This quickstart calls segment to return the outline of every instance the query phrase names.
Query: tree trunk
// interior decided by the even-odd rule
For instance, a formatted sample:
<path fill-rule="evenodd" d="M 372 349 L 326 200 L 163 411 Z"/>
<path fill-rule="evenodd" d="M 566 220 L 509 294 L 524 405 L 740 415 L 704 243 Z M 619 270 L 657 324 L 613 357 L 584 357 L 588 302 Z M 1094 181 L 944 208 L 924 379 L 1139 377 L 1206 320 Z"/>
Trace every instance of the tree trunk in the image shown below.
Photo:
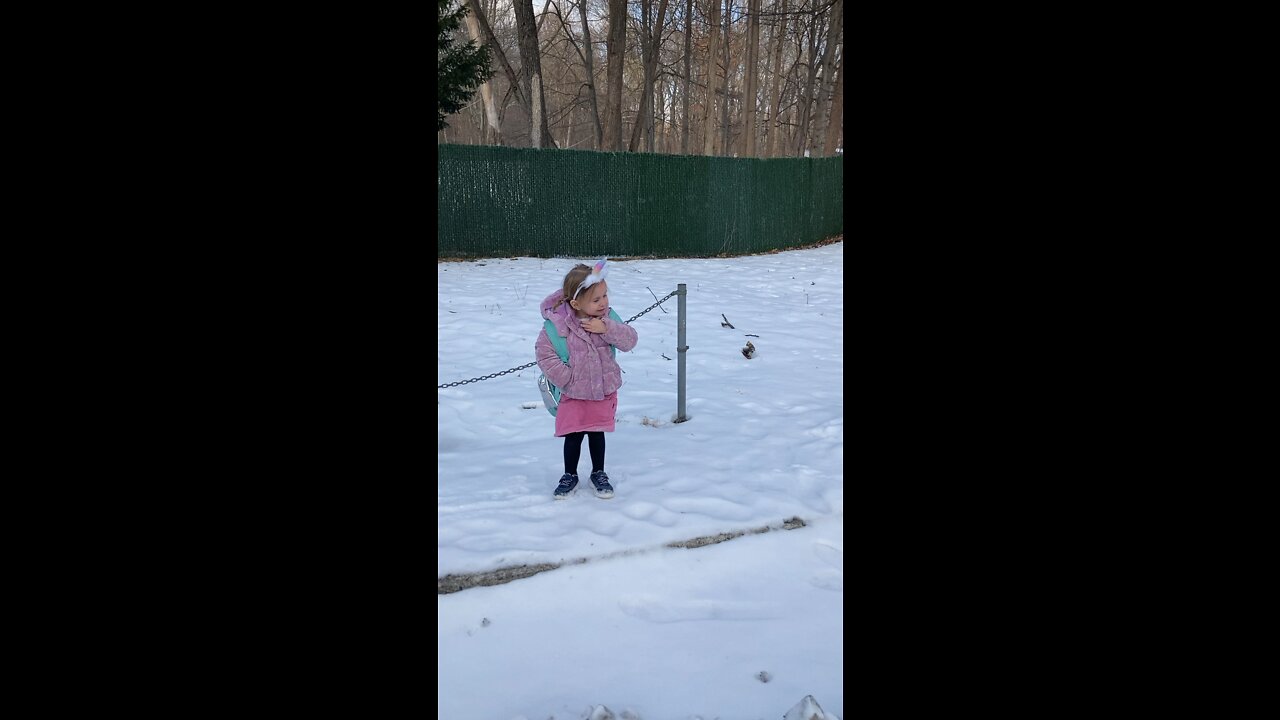
<path fill-rule="evenodd" d="M 643 56 L 643 69 L 644 77 L 641 93 L 640 113 L 634 126 L 628 149 L 633 152 L 637 151 L 642 130 L 647 133 L 646 147 L 649 152 L 653 151 L 652 135 L 653 131 L 653 84 L 657 76 L 658 53 L 663 29 L 668 0 L 660 0 L 658 10 L 655 31 L 650 27 L 649 22 L 652 0 L 642 0 L 642 29 L 641 41 Z"/>
<path fill-rule="evenodd" d="M 666 80 L 659 80 L 657 84 L 657 93 L 656 116 L 657 127 L 654 147 L 649 148 L 649 152 L 668 153 L 669 149 L 667 141 L 669 129 L 667 118 L 667 101 Z"/>
<path fill-rule="evenodd" d="M 683 101 L 683 117 L 681 133 L 681 155 L 689 155 L 689 150 L 691 85 L 692 78 L 691 73 L 691 39 L 693 31 L 693 0 L 686 0 L 686 26 L 684 42 L 684 64 Z"/>
<path fill-rule="evenodd" d="M 811 135 L 810 144 L 811 153 L 818 157 L 824 156 L 828 153 L 825 148 L 827 129 L 831 107 L 831 98 L 834 92 L 835 80 L 835 65 L 836 51 L 842 39 L 842 19 L 843 0 L 835 0 L 831 13 L 822 65 L 822 79 L 818 96 L 814 131 Z"/>
<path fill-rule="evenodd" d="M 837 62 L 835 70 L 836 74 L 836 83 L 831 105 L 830 119 L 827 130 L 824 153 L 828 155 L 834 155 L 836 150 L 840 145 L 840 139 L 842 135 L 843 83 L 843 54 Z"/>
<path fill-rule="evenodd" d="M 708 47 L 706 81 L 707 88 L 704 106 L 704 141 L 703 156 L 713 156 L 715 102 L 717 37 L 720 23 L 720 11 L 719 0 L 709 0 L 710 8 L 709 31 L 710 35 Z"/>
<path fill-rule="evenodd" d="M 749 16 L 746 55 L 744 102 L 744 157 L 753 157 L 757 156 L 756 118 L 757 114 L 756 94 L 759 36 L 759 24 L 760 0 L 749 0 L 748 5 Z"/>
<path fill-rule="evenodd" d="M 548 147 L 557 147 L 549 131 L 543 88 L 537 27 L 532 8 L 532 0 L 513 0 L 517 28 L 518 42 L 522 65 L 520 76 L 521 89 L 530 99 L 530 145 L 535 148 Z"/>
<path fill-rule="evenodd" d="M 500 124 L 498 116 L 497 108 L 494 104 L 491 82 L 486 80 L 479 88 L 489 131 L 494 139 L 494 144 L 499 145 L 503 144 Z M 482 46 L 485 42 L 484 36 L 480 30 L 474 11 L 465 14 L 465 20 L 469 34 Z M 486 139 L 482 134 L 482 142 Z"/>
<path fill-rule="evenodd" d="M 540 39 L 543 24 L 547 15 L 547 10 L 552 0 L 546 0 L 544 7 L 537 17 L 536 28 L 537 26 L 537 35 Z"/>
<path fill-rule="evenodd" d="M 607 39 L 607 77 L 606 110 L 604 122 L 603 149 L 607 151 L 623 151 L 621 115 L 623 68 L 623 54 L 625 49 L 626 11 L 627 0 L 609 0 L 609 29 Z"/>
<path fill-rule="evenodd" d="M 788 19 L 787 14 L 788 0 L 782 0 L 780 17 L 775 20 L 774 30 L 775 40 L 774 68 L 772 87 L 769 97 L 771 103 L 770 112 L 770 118 L 765 127 L 765 157 L 777 157 L 778 138 L 782 135 L 781 118 L 781 108 L 782 92 L 781 81 L 784 74 L 782 65 L 783 59 L 783 46 L 787 33 Z"/>
<path fill-rule="evenodd" d="M 629 152 L 636 152 L 644 129 L 646 112 L 650 105 L 650 94 L 652 78 L 648 61 L 652 42 L 651 23 L 652 0 L 640 0 L 641 12 L 641 23 L 639 33 L 640 50 L 643 79 L 639 90 L 640 96 L 639 108 L 633 124 L 627 148 Z"/>
<path fill-rule="evenodd" d="M 732 154 L 730 146 L 730 96 L 731 78 L 734 74 L 731 70 L 731 40 L 732 0 L 724 0 L 725 5 L 722 17 L 723 25 L 724 94 L 722 103 L 721 140 L 719 147 L 720 154 L 727 157 Z"/>
<path fill-rule="evenodd" d="M 586 11 L 586 0 L 579 0 L 578 7 L 583 28 L 584 48 L 583 58 L 587 76 L 590 103 L 595 130 L 595 140 L 594 149 L 602 149 L 603 139 L 603 130 L 598 105 L 596 86 L 593 65 L 593 51 Z"/>
<path fill-rule="evenodd" d="M 511 88 L 516 97 L 517 102 L 523 107 L 527 115 L 531 114 L 528 96 L 522 92 L 519 78 L 509 63 L 501 45 L 494 34 L 480 3 L 475 0 L 466 0 L 474 15 L 487 44 L 490 48 L 492 57 L 497 60 L 507 76 Z"/>
<path fill-rule="evenodd" d="M 808 68 L 807 77 L 799 103 L 798 108 L 797 131 L 793 146 L 796 156 L 802 156 L 807 145 L 810 123 L 811 111 L 810 106 L 812 102 L 818 65 L 816 57 L 817 53 L 817 39 L 819 19 L 816 13 L 809 22 L 807 47 L 808 57 Z"/>

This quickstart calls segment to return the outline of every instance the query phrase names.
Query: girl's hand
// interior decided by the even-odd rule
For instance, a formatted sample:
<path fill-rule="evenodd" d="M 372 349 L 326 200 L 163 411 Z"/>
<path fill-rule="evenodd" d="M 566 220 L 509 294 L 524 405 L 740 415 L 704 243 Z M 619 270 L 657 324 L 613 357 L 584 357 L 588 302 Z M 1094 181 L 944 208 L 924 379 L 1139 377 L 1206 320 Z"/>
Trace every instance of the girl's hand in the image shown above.
<path fill-rule="evenodd" d="M 600 334 L 602 334 L 606 332 L 605 324 L 601 318 L 592 317 L 588 318 L 581 318 L 580 321 L 582 327 L 585 331 Z"/>

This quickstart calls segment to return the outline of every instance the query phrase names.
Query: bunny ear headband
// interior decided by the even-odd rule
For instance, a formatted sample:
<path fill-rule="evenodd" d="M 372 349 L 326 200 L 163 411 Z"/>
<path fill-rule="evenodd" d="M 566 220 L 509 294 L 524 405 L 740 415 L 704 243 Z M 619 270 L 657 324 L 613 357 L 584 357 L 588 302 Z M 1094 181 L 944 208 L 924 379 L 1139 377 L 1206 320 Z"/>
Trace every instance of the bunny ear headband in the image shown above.
<path fill-rule="evenodd" d="M 577 289 L 574 294 L 573 299 L 576 299 L 583 290 L 595 284 L 605 280 L 608 272 L 606 265 L 606 259 L 602 258 L 593 265 L 590 272 Z"/>

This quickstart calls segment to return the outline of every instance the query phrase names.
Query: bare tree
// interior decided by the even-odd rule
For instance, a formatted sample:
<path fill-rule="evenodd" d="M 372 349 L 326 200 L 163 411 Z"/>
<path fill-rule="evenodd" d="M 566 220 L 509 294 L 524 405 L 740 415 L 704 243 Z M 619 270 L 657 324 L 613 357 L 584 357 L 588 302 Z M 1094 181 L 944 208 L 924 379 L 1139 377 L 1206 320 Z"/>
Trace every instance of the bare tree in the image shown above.
<path fill-rule="evenodd" d="M 598 106 L 598 96 L 595 81 L 593 62 L 594 51 L 591 40 L 586 8 L 587 0 L 579 0 L 578 5 L 582 27 L 584 51 L 578 52 L 582 57 L 585 66 L 592 116 L 595 128 L 595 149 L 601 148 L 603 143 L 603 131 Z"/>
<path fill-rule="evenodd" d="M 835 85 L 835 67 L 836 49 L 841 41 L 843 0 L 835 0 L 831 10 L 822 63 L 822 79 L 817 100 L 814 131 L 811 135 L 809 147 L 812 154 L 816 156 L 822 156 L 826 154 L 824 147 L 826 138 L 826 131 L 831 108 L 831 101 Z"/>
<path fill-rule="evenodd" d="M 498 61 L 509 81 L 509 85 L 516 97 L 518 103 L 531 115 L 530 110 L 528 96 L 521 93 L 519 78 L 511 66 L 501 44 L 494 33 L 480 2 L 473 0 L 466 0 L 472 10 L 480 30 L 484 36 L 486 42 L 491 49 L 493 57 Z"/>
<path fill-rule="evenodd" d="M 551 0 L 545 0 L 543 9 L 537 17 L 537 21 L 536 25 L 537 29 L 537 36 L 541 38 L 541 33 L 543 25 L 548 14 L 547 11 L 551 4 Z M 560 15 L 557 11 L 556 16 Z"/>
<path fill-rule="evenodd" d="M 840 139 L 842 135 L 843 85 L 844 74 L 842 69 L 843 53 L 835 66 L 837 77 L 835 89 L 831 104 L 831 110 L 824 148 L 824 154 L 834 155 L 836 150 L 840 145 Z"/>
<path fill-rule="evenodd" d="M 651 27 L 648 20 L 653 0 L 642 0 L 642 30 L 640 37 L 643 55 L 643 83 L 641 91 L 640 113 L 634 126 L 628 149 L 633 152 L 637 150 L 642 129 L 647 133 L 646 148 L 648 152 L 653 152 L 653 84 L 656 78 L 659 50 L 668 2 L 668 0 L 659 0 L 656 25 Z"/>
<path fill-rule="evenodd" d="M 691 40 L 693 32 L 693 0 L 686 0 L 685 14 L 686 18 L 686 25 L 684 43 L 683 118 L 681 133 L 681 154 L 689 155 L 689 137 L 691 117 L 690 113 L 691 85 L 692 78 L 691 71 Z"/>
<path fill-rule="evenodd" d="M 497 109 L 494 103 L 491 81 L 486 81 L 479 88 L 487 123 L 488 130 L 485 135 L 491 134 L 495 145 L 503 145 L 500 122 Z M 465 18 L 466 26 L 471 37 L 477 40 L 477 44 L 485 44 L 486 37 L 481 33 L 475 12 L 467 12 Z M 481 139 L 488 139 L 483 135 Z"/>
<path fill-rule="evenodd" d="M 811 106 L 814 95 L 814 89 L 818 66 L 817 56 L 819 24 L 819 12 L 815 11 L 808 25 L 806 34 L 807 66 L 806 79 L 797 109 L 798 114 L 796 135 L 794 141 L 795 155 L 801 156 L 807 144 L 811 119 Z"/>
<path fill-rule="evenodd" d="M 557 147 L 548 127 L 540 58 L 540 54 L 536 23 L 533 16 L 532 0 L 513 0 L 518 34 L 518 42 L 522 65 L 519 81 L 522 92 L 530 99 L 530 141 L 532 148 Z"/>
<path fill-rule="evenodd" d="M 669 128 L 667 112 L 667 104 L 669 95 L 667 91 L 667 84 L 665 80 L 660 78 L 656 84 L 657 99 L 656 104 L 656 116 L 657 128 L 654 146 L 648 149 L 652 152 L 669 152 L 668 142 L 669 138 Z"/>
<path fill-rule="evenodd" d="M 722 18 L 723 24 L 723 49 L 724 85 L 721 109 L 721 132 L 720 155 L 727 156 L 731 155 L 730 144 L 730 91 L 732 74 L 731 69 L 731 54 L 730 50 L 732 45 L 731 25 L 732 17 L 732 0 L 724 0 L 725 5 Z"/>
<path fill-rule="evenodd" d="M 782 66 L 783 58 L 783 48 L 788 22 L 787 10 L 788 0 L 781 0 L 781 9 L 779 17 L 775 18 L 773 34 L 775 40 L 774 67 L 772 86 L 769 96 L 771 117 L 765 128 L 765 156 L 774 158 L 777 154 L 777 144 L 778 138 L 782 133 L 780 122 L 782 92 L 781 81 L 784 74 Z"/>
<path fill-rule="evenodd" d="M 759 52 L 759 26 L 760 0 L 748 0 L 748 35 L 746 51 L 745 69 L 746 73 L 744 95 L 745 111 L 744 134 L 745 138 L 743 156 L 748 157 L 756 157 L 757 135 L 756 128 L 757 106 L 756 93 L 758 56 Z"/>
<path fill-rule="evenodd" d="M 607 60 L 606 110 L 604 120 L 603 149 L 609 151 L 621 151 L 623 142 L 621 121 L 623 72 L 623 54 L 625 49 L 626 11 L 627 0 L 609 0 L 609 27 L 606 52 Z"/>
<path fill-rule="evenodd" d="M 707 85 L 706 98 L 704 105 L 704 146 L 703 155 L 708 156 L 713 155 L 714 131 L 714 113 L 716 56 L 718 32 L 720 21 L 720 11 L 719 0 L 709 0 L 710 10 L 709 29 L 710 35 L 708 47 L 706 81 Z"/>

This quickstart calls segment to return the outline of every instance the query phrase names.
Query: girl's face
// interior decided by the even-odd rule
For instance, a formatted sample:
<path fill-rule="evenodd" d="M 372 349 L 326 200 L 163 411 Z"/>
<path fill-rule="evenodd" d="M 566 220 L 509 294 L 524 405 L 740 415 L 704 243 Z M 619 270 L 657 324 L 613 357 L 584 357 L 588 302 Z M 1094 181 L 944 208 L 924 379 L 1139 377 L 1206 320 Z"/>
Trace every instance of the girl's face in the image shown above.
<path fill-rule="evenodd" d="M 607 312 L 609 307 L 607 282 L 603 281 L 584 289 L 575 301 L 571 301 L 571 306 L 579 312 L 591 317 L 603 317 Z"/>

